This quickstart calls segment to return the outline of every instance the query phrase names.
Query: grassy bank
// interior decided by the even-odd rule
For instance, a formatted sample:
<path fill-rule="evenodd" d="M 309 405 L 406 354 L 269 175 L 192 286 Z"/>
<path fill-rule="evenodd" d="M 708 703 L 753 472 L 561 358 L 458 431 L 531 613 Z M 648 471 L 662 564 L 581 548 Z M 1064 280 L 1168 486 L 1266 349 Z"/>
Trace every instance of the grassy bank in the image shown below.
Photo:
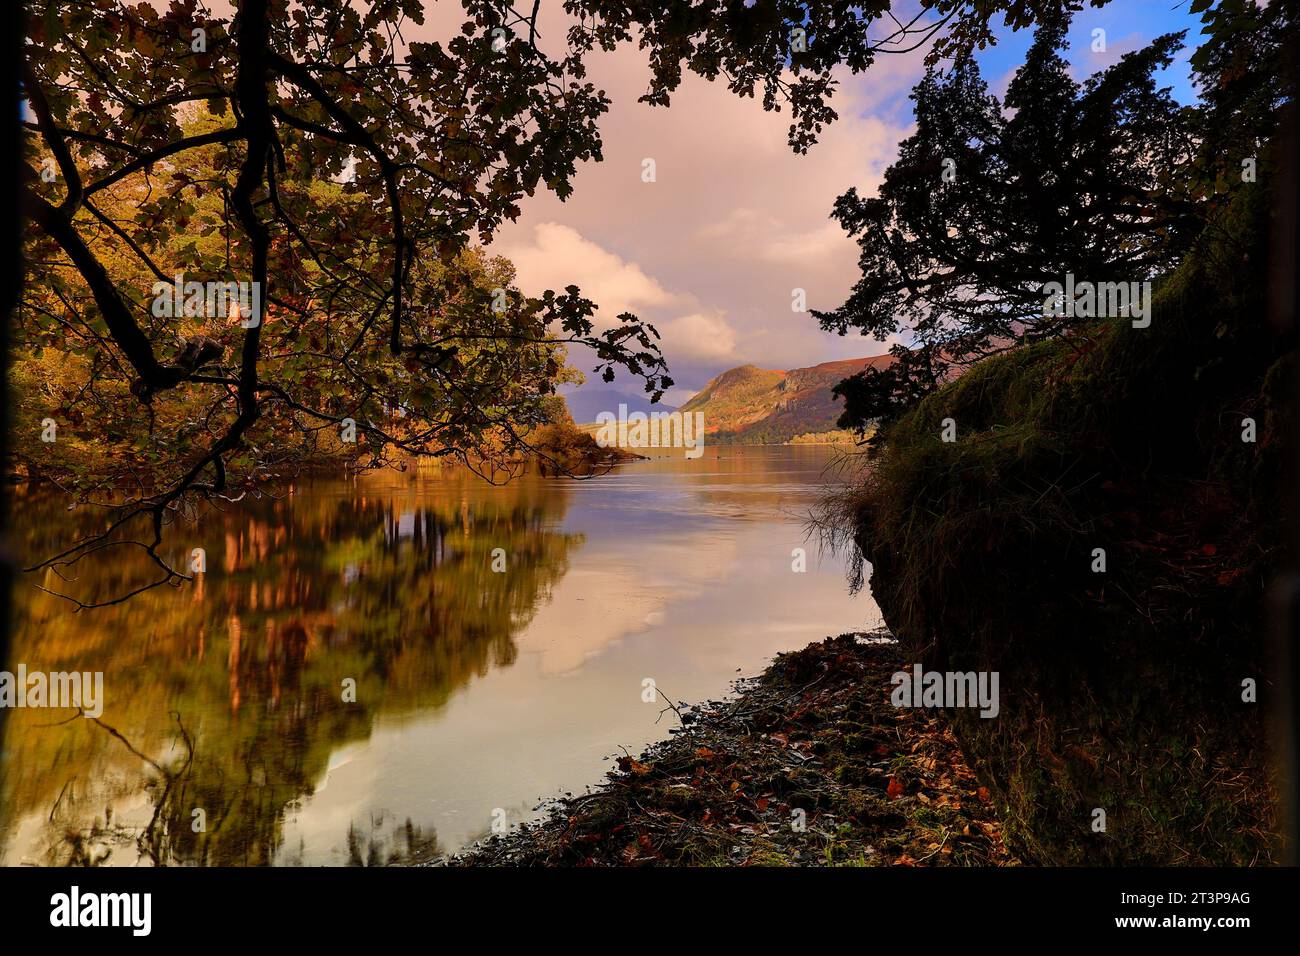
<path fill-rule="evenodd" d="M 1269 201 L 1264 189 L 1244 192 L 1176 272 L 1157 285 L 1149 329 L 1121 320 L 1101 321 L 1066 340 L 1038 343 L 983 362 L 887 429 L 881 450 L 835 507 L 840 532 L 852 535 L 860 558 L 870 562 L 872 594 L 909 655 L 931 668 L 1000 671 L 1003 706 L 997 721 L 958 716 L 955 729 L 970 759 L 990 774 L 1012 848 L 1029 862 L 1069 864 L 1257 864 L 1275 858 L 1264 612 L 1265 591 L 1280 562 L 1285 505 L 1281 472 L 1295 344 L 1279 339 L 1266 321 Z M 941 440 L 946 419 L 956 423 L 957 441 Z M 1243 681 L 1255 681 L 1257 697 L 1247 700 Z"/>
<path fill-rule="evenodd" d="M 898 645 L 880 636 L 843 635 L 780 657 L 758 678 L 742 682 L 735 697 L 681 711 L 681 729 L 637 758 L 626 754 L 602 787 L 552 805 L 547 821 L 490 840 L 445 863 L 462 866 L 679 865 L 871 866 L 1004 865 L 1016 862 L 1004 847 L 992 797 L 966 762 L 941 713 L 892 707 L 890 675 L 902 667 Z"/>

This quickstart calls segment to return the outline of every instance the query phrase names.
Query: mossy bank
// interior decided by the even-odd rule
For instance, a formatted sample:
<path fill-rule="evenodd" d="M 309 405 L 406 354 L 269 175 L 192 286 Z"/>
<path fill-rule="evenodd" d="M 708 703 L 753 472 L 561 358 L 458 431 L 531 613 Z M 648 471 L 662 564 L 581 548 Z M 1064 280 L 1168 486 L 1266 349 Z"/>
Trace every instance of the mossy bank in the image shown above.
<path fill-rule="evenodd" d="M 961 713 L 953 726 L 971 761 L 987 774 L 1005 807 L 1008 841 L 1026 861 L 1047 864 L 1260 864 L 1276 859 L 1264 595 L 1282 557 L 1283 463 L 1295 344 L 1278 336 L 1267 321 L 1269 198 L 1262 188 L 1244 191 L 1176 271 L 1157 283 L 1149 328 L 1121 319 L 1103 320 L 1066 339 L 1033 344 L 981 362 L 888 428 L 877 452 L 831 509 L 869 567 L 871 591 L 909 656 L 931 668 L 1000 672 L 1002 705 L 996 721 Z M 943 440 L 947 419 L 955 423 L 956 441 Z"/>

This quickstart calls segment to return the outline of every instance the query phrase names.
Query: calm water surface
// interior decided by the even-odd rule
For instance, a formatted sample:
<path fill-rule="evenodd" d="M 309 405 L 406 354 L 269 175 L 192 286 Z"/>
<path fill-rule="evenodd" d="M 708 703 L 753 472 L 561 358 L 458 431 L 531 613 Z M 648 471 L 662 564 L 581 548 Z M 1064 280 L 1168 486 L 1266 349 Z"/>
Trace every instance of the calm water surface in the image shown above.
<path fill-rule="evenodd" d="M 106 705 L 98 722 L 48 708 L 10 710 L 0 788 L 0 864 L 374 865 L 415 860 L 458 849 L 488 834 L 498 810 L 513 824 L 532 817 L 539 799 L 599 783 L 612 755 L 665 737 L 677 718 L 642 700 L 642 681 L 650 677 L 673 699 L 696 701 L 725 694 L 738 673 L 753 674 L 774 654 L 831 634 L 874 626 L 880 614 L 868 596 L 848 597 L 842 565 L 806 540 L 804 524 L 834 452 L 820 447 L 712 448 L 695 461 L 665 456 L 583 482 L 525 478 L 497 488 L 461 472 L 387 473 L 357 480 L 296 483 L 277 499 L 247 502 L 173 531 L 174 559 L 204 547 L 208 569 L 193 585 L 152 590 L 119 606 L 81 612 L 31 586 L 125 590 L 144 570 L 129 554 L 82 569 L 72 585 L 50 576 L 20 581 L 15 649 L 8 669 L 104 671 Z M 16 508 L 24 557 L 55 552 L 92 515 L 38 499 Z M 792 548 L 807 548 L 807 573 L 792 573 Z M 505 551 L 505 573 L 491 570 L 497 547 Z M 342 700 L 347 679 L 356 682 L 355 703 Z"/>

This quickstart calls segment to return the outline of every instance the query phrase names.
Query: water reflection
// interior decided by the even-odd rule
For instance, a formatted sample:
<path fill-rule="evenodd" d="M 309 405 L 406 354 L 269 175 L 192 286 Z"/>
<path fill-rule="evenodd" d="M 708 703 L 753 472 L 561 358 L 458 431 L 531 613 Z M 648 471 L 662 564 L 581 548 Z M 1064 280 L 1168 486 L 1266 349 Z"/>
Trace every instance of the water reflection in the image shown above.
<path fill-rule="evenodd" d="M 500 811 L 513 824 L 529 817 L 539 798 L 597 782 L 618 746 L 633 751 L 667 734 L 669 723 L 642 700 L 642 680 L 649 675 L 674 698 L 696 700 L 725 693 L 738 668 L 752 673 L 771 655 L 825 635 L 871 625 L 879 617 L 869 599 L 850 601 L 839 564 L 821 566 L 810 549 L 807 573 L 792 573 L 792 548 L 805 546 L 802 516 L 818 491 L 828 456 L 824 449 L 712 449 L 695 462 L 674 457 L 639 463 L 584 483 L 527 478 L 496 488 L 466 474 L 386 474 L 357 482 L 325 481 L 296 485 L 274 500 L 246 502 L 171 534 L 174 562 L 204 547 L 208 570 L 192 584 L 147 592 L 121 605 L 79 613 L 33 584 L 74 589 L 82 598 L 121 593 L 146 579 L 150 569 L 129 555 L 80 567 L 77 581 L 20 581 L 14 657 L 33 670 L 104 671 L 105 709 L 98 722 L 57 710 L 10 710 L 0 791 L 0 864 L 388 865 L 452 851 L 485 834 Z M 31 495 L 16 510 L 24 558 L 49 554 L 102 517 Z M 507 570 L 492 571 L 498 547 Z"/>
<path fill-rule="evenodd" d="M 185 535 L 184 548 L 204 547 L 208 570 L 184 590 L 158 589 L 111 608 L 73 614 L 66 603 L 27 587 L 20 598 L 14 658 L 34 670 L 103 670 L 108 704 L 102 720 L 91 720 L 52 710 L 13 710 L 8 721 L 0 826 L 26 862 L 48 865 L 154 862 L 249 865 L 271 863 L 281 845 L 284 810 L 312 792 L 338 745 L 368 737 L 378 714 L 437 710 L 458 687 L 516 658 L 515 636 L 547 598 L 583 536 L 557 530 L 569 497 L 563 485 L 520 482 L 485 494 L 466 477 L 441 479 L 438 497 L 413 497 L 399 485 L 386 489 L 338 482 L 296 487 L 280 498 L 209 516 Z M 365 833 L 349 831 L 348 859 L 357 863 L 391 862 L 436 851 L 436 837 L 405 821 L 379 821 Z M 48 533 L 91 518 L 67 515 L 61 503 L 37 499 L 21 508 L 28 555 L 52 543 Z M 126 587 L 147 570 L 119 560 L 79 566 L 78 594 Z M 494 548 L 508 556 L 505 574 L 491 570 Z M 52 576 L 48 586 L 70 587 Z"/>

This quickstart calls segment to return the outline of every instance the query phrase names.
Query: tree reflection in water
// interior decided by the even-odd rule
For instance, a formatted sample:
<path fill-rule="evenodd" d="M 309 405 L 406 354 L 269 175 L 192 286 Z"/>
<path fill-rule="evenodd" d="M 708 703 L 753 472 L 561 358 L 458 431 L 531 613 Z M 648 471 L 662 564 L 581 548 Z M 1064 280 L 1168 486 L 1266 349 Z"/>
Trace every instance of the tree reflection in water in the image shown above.
<path fill-rule="evenodd" d="M 106 708 L 101 722 L 47 710 L 14 710 L 6 724 L 6 770 L 0 788 L 0 858 L 5 864 L 79 865 L 136 864 L 258 865 L 301 856 L 294 847 L 282 847 L 285 815 L 315 791 L 338 747 L 368 738 L 378 717 L 436 710 L 472 678 L 515 662 L 515 638 L 566 571 L 570 554 L 583 537 L 558 531 L 571 492 L 561 483 L 526 480 L 493 489 L 466 477 L 449 476 L 424 486 L 320 481 L 295 487 L 278 499 L 242 504 L 170 531 L 177 554 L 204 547 L 208 571 L 180 589 L 158 588 L 116 606 L 77 614 L 64 602 L 20 581 L 13 659 L 33 669 L 104 671 Z M 356 866 L 426 858 L 437 852 L 437 837 L 409 821 L 381 818 L 352 822 L 346 837 L 347 859 Z M 26 558 L 93 526 L 96 516 L 32 494 L 17 510 L 17 536 Z M 132 555 L 121 555 L 76 567 L 78 593 L 119 591 L 149 573 Z M 491 570 L 495 547 L 509 556 L 506 574 Z M 342 686 L 355 680 L 355 702 L 344 702 Z"/>

